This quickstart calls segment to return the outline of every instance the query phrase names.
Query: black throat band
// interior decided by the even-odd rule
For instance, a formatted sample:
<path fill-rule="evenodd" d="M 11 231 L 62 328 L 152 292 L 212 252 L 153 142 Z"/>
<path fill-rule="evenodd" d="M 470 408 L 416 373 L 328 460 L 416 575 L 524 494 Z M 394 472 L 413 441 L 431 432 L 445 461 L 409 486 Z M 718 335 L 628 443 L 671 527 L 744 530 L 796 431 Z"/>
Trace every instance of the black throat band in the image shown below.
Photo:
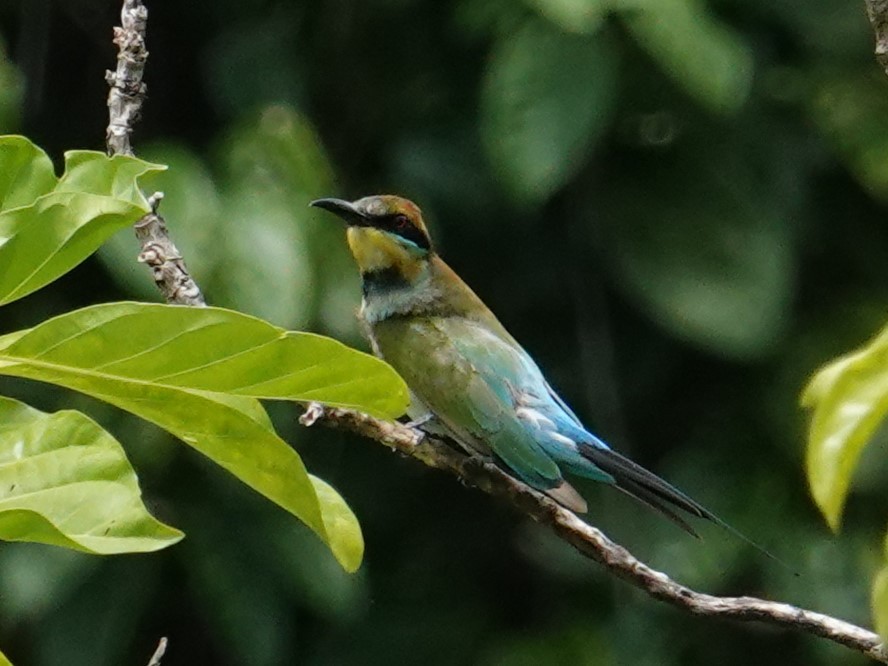
<path fill-rule="evenodd" d="M 395 290 L 405 288 L 409 286 L 408 282 L 397 268 L 393 267 L 385 267 L 387 268 L 373 270 L 362 273 L 362 287 L 363 295 L 366 297 L 372 294 L 379 295 Z"/>

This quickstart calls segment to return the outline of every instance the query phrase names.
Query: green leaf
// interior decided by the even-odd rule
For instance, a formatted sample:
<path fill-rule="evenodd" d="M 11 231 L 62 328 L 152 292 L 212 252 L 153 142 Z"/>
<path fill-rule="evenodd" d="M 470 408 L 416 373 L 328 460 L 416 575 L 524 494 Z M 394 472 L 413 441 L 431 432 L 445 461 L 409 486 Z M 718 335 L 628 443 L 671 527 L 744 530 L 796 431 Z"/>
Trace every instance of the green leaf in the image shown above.
<path fill-rule="evenodd" d="M 16 300 L 42 287 L 73 268 L 95 251 L 114 232 L 132 223 L 149 209 L 137 186 L 139 176 L 164 168 L 122 155 L 110 159 L 99 152 L 73 151 L 66 154 L 66 172 L 50 192 L 39 197 L 29 205 L 0 211 L 0 264 L 4 269 L 0 274 L 0 305 Z M 28 198 L 46 187 L 46 172 L 39 154 L 32 169 L 33 179 L 26 184 L 10 180 L 10 196 L 15 203 Z M 27 154 L 29 150 L 19 142 L 12 142 Z"/>
<path fill-rule="evenodd" d="M 323 402 L 327 404 L 360 410 L 385 419 L 402 415 L 407 407 L 406 385 L 388 365 L 378 359 L 320 335 L 286 331 L 254 317 L 219 308 L 200 308 L 123 302 L 88 307 L 49 320 L 23 334 L 0 352 L 0 373 L 32 376 L 36 372 L 49 382 L 58 377 L 87 388 L 102 390 L 106 383 L 126 382 L 159 389 L 210 391 L 257 398 Z"/>
<path fill-rule="evenodd" d="M 90 194 L 55 193 L 40 198 L 34 205 L 0 213 L 0 264 L 4 269 L 0 274 L 0 305 L 19 299 L 48 284 L 73 268 L 94 252 L 108 236 L 137 220 L 145 212 L 129 203 Z"/>
<path fill-rule="evenodd" d="M 31 204 L 40 196 L 51 191 L 56 183 L 52 162 L 43 151 L 23 136 L 2 136 L 0 140 L 0 211 Z"/>
<path fill-rule="evenodd" d="M 753 57 L 750 49 L 742 40 L 739 34 L 715 19 L 701 0 L 618 0 L 614 5 L 619 8 L 623 21 L 640 46 L 659 62 L 664 71 L 680 84 L 704 106 L 715 112 L 724 113 L 736 111 L 748 97 L 753 77 Z"/>
<path fill-rule="evenodd" d="M 237 188 L 243 187 L 292 196 L 293 200 L 306 203 L 330 191 L 334 180 L 333 171 L 318 134 L 304 115 L 283 104 L 270 104 L 233 128 L 220 148 L 227 179 Z"/>
<path fill-rule="evenodd" d="M 336 553 L 344 569 L 349 572 L 356 571 L 361 562 L 364 546 L 362 531 L 355 515 L 335 489 L 324 481 L 313 475 L 308 475 L 314 488 L 322 509 L 321 513 L 325 528 L 329 538 L 330 549 Z"/>
<path fill-rule="evenodd" d="M 20 125 L 21 110 L 25 89 L 25 78 L 22 74 L 10 60 L 8 55 L 5 41 L 0 36 L 0 132 L 7 132 L 13 130 Z"/>
<path fill-rule="evenodd" d="M 120 302 L 83 309 L 50 320 L 19 336 L 0 351 L 0 373 L 41 380 L 79 390 L 138 415 L 166 429 L 305 522 L 328 543 L 345 568 L 358 566 L 361 540 L 356 521 L 332 489 L 322 488 L 320 507 L 315 489 L 297 453 L 274 433 L 263 408 L 253 398 L 312 400 L 361 410 L 383 417 L 399 416 L 407 407 L 407 392 L 404 383 L 390 367 L 375 358 L 318 335 L 288 332 L 252 317 L 216 308 L 192 308 Z M 328 527 L 344 533 L 328 534 Z"/>
<path fill-rule="evenodd" d="M 12 664 L 5 656 L 1 651 L 0 653 L 0 666 L 12 666 Z"/>
<path fill-rule="evenodd" d="M 592 33 L 600 27 L 612 3 L 612 0 L 524 0 L 527 4 L 565 31 L 580 33 Z"/>
<path fill-rule="evenodd" d="M 14 332 L 0 336 L 0 349 L 4 348 L 19 338 L 28 331 L 16 331 Z"/>
<path fill-rule="evenodd" d="M 50 544 L 98 554 L 154 551 L 172 545 L 182 538 L 182 533 L 159 522 L 150 515 L 141 500 L 136 476 L 119 443 L 91 419 L 76 411 L 63 411 L 52 414 L 43 413 L 12 399 L 0 397 L 0 538 L 10 541 L 29 541 Z"/>
<path fill-rule="evenodd" d="M 223 193 L 226 210 L 242 223 L 226 230 L 217 246 L 220 259 L 227 271 L 218 288 L 224 303 L 235 309 L 245 310 L 281 325 L 300 328 L 307 326 L 318 307 L 333 302 L 330 292 L 342 288 L 342 270 L 353 269 L 344 244 L 338 237 L 335 251 L 328 245 L 313 262 L 312 249 L 333 234 L 341 235 L 341 230 L 318 218 L 308 204 L 311 200 L 328 194 L 333 186 L 332 171 L 318 136 L 305 117 L 287 106 L 274 103 L 247 117 L 230 130 L 219 150 L 225 173 Z M 322 268 L 339 269 L 336 282 L 322 284 Z M 261 296 L 268 291 L 274 291 L 278 296 L 272 300 Z M 345 321 L 354 321 L 350 314 Z"/>
<path fill-rule="evenodd" d="M 215 292 L 221 301 L 234 309 L 245 310 L 281 325 L 300 328 L 308 326 L 317 290 L 317 279 L 311 262 L 305 225 L 298 221 L 309 213 L 307 201 L 297 207 L 274 191 L 257 195 L 257 190 L 246 188 L 225 191 L 225 211 L 240 223 L 235 228 L 226 230 L 217 248 L 226 268 L 224 274 L 219 274 Z M 268 293 L 275 293 L 275 298 L 266 298 Z"/>
<path fill-rule="evenodd" d="M 888 644 L 888 535 L 886 535 L 884 551 L 884 567 L 878 572 L 874 581 L 872 593 L 872 604 L 875 626 L 876 630 L 882 638 L 885 643 Z"/>
<path fill-rule="evenodd" d="M 888 414 L 888 326 L 867 345 L 830 363 L 818 371 L 809 382 L 802 395 L 802 406 L 814 409 L 809 429 L 806 463 L 809 486 L 814 499 L 832 530 L 837 530 L 855 466 L 864 447 Z"/>
<path fill-rule="evenodd" d="M 860 73 L 856 70 L 831 72 L 821 76 L 815 81 L 814 92 L 809 102 L 809 111 L 820 132 L 859 183 L 875 196 L 884 201 L 888 200 L 888 100 L 885 95 L 884 73 L 880 71 Z"/>
<path fill-rule="evenodd" d="M 148 213 L 149 207 L 147 201 L 138 185 L 138 179 L 145 175 L 166 170 L 166 166 L 150 163 L 130 156 L 116 155 L 110 158 L 103 153 L 92 151 L 77 150 L 65 152 L 65 172 L 55 188 L 55 192 L 67 192 L 90 193 L 133 204 Z"/>
<path fill-rule="evenodd" d="M 679 144 L 668 152 L 638 161 L 632 173 L 608 174 L 600 206 L 605 212 L 608 267 L 617 274 L 617 284 L 660 324 L 679 337 L 714 352 L 735 358 L 754 358 L 768 351 L 784 329 L 791 300 L 795 262 L 792 226 L 782 218 L 776 196 L 789 197 L 784 193 L 776 193 L 754 173 L 748 164 L 731 157 L 732 142 L 711 142 L 707 146 Z M 643 194 L 638 188 L 638 182 L 646 183 Z"/>
<path fill-rule="evenodd" d="M 617 53 L 612 42 L 603 35 L 581 36 L 562 33 L 539 20 L 503 37 L 496 46 L 485 75 L 481 95 L 481 125 L 482 139 L 496 174 L 516 202 L 533 205 L 543 202 L 566 183 L 583 165 L 590 149 L 608 126 L 615 104 L 617 77 Z"/>

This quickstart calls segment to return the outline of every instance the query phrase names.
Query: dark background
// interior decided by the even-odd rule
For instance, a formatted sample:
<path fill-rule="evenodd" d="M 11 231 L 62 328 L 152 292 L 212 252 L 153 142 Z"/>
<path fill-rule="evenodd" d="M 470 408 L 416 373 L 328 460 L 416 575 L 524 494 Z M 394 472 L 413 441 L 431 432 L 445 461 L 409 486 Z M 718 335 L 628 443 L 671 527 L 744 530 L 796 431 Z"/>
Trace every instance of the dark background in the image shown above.
<path fill-rule="evenodd" d="M 305 204 L 314 197 L 399 193 L 421 204 L 441 252 L 537 359 L 561 394 L 604 440 L 672 481 L 788 563 L 783 568 L 720 529 L 704 527 L 701 543 L 612 490 L 582 486 L 591 504 L 589 519 L 645 560 L 707 593 L 761 595 L 869 625 L 869 584 L 879 561 L 886 512 L 886 438 L 878 438 L 863 457 L 840 535 L 831 536 L 809 498 L 804 475 L 805 417 L 797 400 L 806 380 L 820 364 L 868 340 L 884 323 L 888 300 L 888 79 L 875 63 L 863 3 L 840 0 L 715 0 L 699 5 L 676 0 L 467 0 L 153 1 L 149 2 L 149 98 L 133 141 L 139 156 L 172 165 L 150 188 L 167 192 L 162 210 L 209 301 L 364 346 L 353 318 L 360 291 L 339 227 Z M 152 511 L 188 534 L 183 542 L 159 554 L 98 558 L 30 544 L 0 544 L 0 646 L 18 666 L 145 664 L 161 634 L 172 642 L 163 666 L 186 664 L 682 664 L 864 664 L 854 653 L 799 634 L 698 618 L 659 604 L 610 575 L 504 505 L 358 437 L 298 428 L 292 405 L 271 406 L 276 422 L 313 470 L 340 490 L 362 522 L 368 551 L 360 572 L 349 577 L 301 525 L 162 432 L 84 397 L 25 382 L 2 380 L 0 390 L 46 410 L 75 407 L 89 412 L 124 442 Z M 107 90 L 102 74 L 116 62 L 111 37 L 120 5 L 102 0 L 4 0 L 0 5 L 0 132 L 24 132 L 60 163 L 67 148 L 103 149 Z M 124 298 L 158 299 L 129 232 L 57 283 L 3 311 L 0 334 L 82 305 Z"/>

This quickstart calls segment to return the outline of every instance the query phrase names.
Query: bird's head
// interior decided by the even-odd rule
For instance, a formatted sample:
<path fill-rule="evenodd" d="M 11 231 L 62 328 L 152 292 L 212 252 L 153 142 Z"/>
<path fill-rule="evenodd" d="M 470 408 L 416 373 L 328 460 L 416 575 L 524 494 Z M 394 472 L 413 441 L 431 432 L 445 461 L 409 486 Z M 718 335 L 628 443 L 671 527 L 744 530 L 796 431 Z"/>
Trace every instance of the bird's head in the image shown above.
<path fill-rule="evenodd" d="M 331 198 L 318 199 L 309 204 L 334 213 L 348 225 L 347 236 L 350 249 L 363 275 L 395 270 L 407 279 L 415 278 L 423 268 L 432 252 L 430 240 L 419 208 L 412 201 L 393 195 L 376 195 L 362 198 L 352 202 Z"/>

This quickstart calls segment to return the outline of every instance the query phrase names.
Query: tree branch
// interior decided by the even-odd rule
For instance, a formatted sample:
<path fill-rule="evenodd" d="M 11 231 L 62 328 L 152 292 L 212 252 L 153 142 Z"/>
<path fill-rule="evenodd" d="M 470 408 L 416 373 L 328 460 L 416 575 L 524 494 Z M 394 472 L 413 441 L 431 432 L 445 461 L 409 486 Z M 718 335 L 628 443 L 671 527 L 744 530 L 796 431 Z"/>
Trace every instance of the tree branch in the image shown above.
<path fill-rule="evenodd" d="M 121 15 L 121 27 L 115 27 L 113 41 L 118 47 L 118 59 L 116 71 L 106 71 L 106 80 L 110 87 L 108 100 L 109 122 L 106 134 L 106 146 L 109 155 L 133 155 L 130 137 L 134 125 L 139 119 L 147 88 L 142 79 L 148 55 L 146 48 L 147 9 L 141 0 L 124 0 Z M 206 305 L 200 289 L 188 271 L 184 259 L 172 240 L 164 220 L 156 211 L 164 194 L 156 193 L 148 198 L 152 211 L 140 219 L 133 227 L 142 247 L 137 259 L 151 268 L 155 282 L 167 302 L 200 307 Z"/>
<path fill-rule="evenodd" d="M 166 637 L 162 637 L 159 642 L 155 651 L 150 659 L 148 666 L 161 666 L 161 661 L 167 649 L 168 641 Z"/>
<path fill-rule="evenodd" d="M 574 513 L 510 476 L 494 464 L 465 454 L 441 441 L 400 423 L 383 421 L 358 412 L 311 403 L 299 421 L 306 426 L 319 424 L 360 434 L 433 467 L 449 472 L 465 483 L 505 500 L 522 513 L 547 526 L 557 535 L 587 557 L 603 565 L 612 573 L 657 599 L 697 615 L 761 622 L 815 635 L 846 646 L 882 663 L 888 663 L 888 652 L 876 633 L 836 618 L 790 605 L 751 597 L 720 597 L 697 592 L 676 582 L 638 560 L 625 548 L 611 541 L 604 533 L 581 520 Z"/>
<path fill-rule="evenodd" d="M 875 35 L 876 41 L 874 52 L 877 60 L 888 75 L 888 0 L 865 0 L 867 13 Z"/>

